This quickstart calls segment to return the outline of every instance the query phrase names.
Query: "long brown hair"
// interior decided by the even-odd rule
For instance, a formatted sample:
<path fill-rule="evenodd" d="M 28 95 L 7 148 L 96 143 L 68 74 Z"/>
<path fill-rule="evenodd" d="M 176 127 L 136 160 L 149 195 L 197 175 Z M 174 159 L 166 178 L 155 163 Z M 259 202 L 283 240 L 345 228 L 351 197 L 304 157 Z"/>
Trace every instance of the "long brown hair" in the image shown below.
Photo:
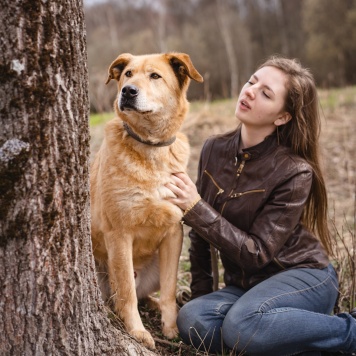
<path fill-rule="evenodd" d="M 304 158 L 311 166 L 313 170 L 313 176 L 311 190 L 303 212 L 302 221 L 306 226 L 318 236 L 328 253 L 331 253 L 331 241 L 327 221 L 327 214 L 328 208 L 326 187 L 322 172 L 320 163 L 319 142 L 318 143 L 321 126 L 321 121 L 318 108 L 319 103 L 316 86 L 313 76 L 309 70 L 302 67 L 299 61 L 295 59 L 289 59 L 276 56 L 272 56 L 258 68 L 269 66 L 277 68 L 286 74 L 288 79 L 287 84 L 286 111 L 290 113 L 292 118 L 288 123 L 282 126 L 278 127 L 279 142 L 291 148 L 292 152 Z"/>

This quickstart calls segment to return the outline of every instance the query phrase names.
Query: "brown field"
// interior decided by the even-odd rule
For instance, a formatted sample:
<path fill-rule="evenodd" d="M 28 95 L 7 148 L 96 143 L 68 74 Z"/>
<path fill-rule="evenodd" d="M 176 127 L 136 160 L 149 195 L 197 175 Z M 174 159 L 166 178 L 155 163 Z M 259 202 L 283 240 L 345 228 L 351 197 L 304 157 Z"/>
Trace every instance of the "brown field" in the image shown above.
<path fill-rule="evenodd" d="M 348 310 L 355 306 L 355 273 L 356 257 L 355 218 L 356 186 L 356 163 L 355 159 L 356 145 L 355 129 L 356 125 L 356 87 L 349 87 L 341 89 L 319 91 L 322 120 L 322 129 L 320 140 L 324 170 L 328 193 L 329 203 L 330 228 L 333 234 L 335 243 L 335 252 L 334 261 L 339 270 L 341 283 L 341 295 L 342 309 Z M 188 136 L 191 146 L 191 155 L 188 172 L 192 179 L 196 178 L 198 160 L 201 148 L 207 137 L 233 129 L 237 124 L 234 114 L 236 100 L 229 99 L 210 103 L 195 102 L 191 103 L 190 112 L 182 128 L 183 132 Z M 156 342 L 159 354 L 164 355 L 196 355 L 196 351 L 179 344 L 179 340 L 173 343 L 161 340 L 159 332 L 159 318 L 151 312 L 142 307 L 141 312 L 147 328 L 156 336 Z M 103 134 L 103 126 L 111 115 L 91 116 L 91 122 L 96 121 L 91 126 L 91 151 L 93 156 L 99 147 Z M 182 253 L 179 280 L 179 286 L 189 286 L 189 265 L 188 252 L 189 240 L 186 236 Z M 184 228 L 186 234 L 188 229 Z"/>

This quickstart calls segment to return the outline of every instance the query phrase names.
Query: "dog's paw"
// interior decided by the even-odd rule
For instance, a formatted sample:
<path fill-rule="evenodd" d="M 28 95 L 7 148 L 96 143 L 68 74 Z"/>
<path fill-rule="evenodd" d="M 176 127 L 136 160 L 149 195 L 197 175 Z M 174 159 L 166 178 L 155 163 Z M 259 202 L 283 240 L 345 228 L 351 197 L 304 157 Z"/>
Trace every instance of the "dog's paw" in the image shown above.
<path fill-rule="evenodd" d="M 145 330 L 131 330 L 130 333 L 135 339 L 141 343 L 146 347 L 152 350 L 156 349 L 155 348 L 155 343 L 150 333 Z"/>
<path fill-rule="evenodd" d="M 162 328 L 163 335 L 169 339 L 173 339 L 177 337 L 178 335 L 178 330 L 177 326 L 172 327 L 164 326 Z"/>

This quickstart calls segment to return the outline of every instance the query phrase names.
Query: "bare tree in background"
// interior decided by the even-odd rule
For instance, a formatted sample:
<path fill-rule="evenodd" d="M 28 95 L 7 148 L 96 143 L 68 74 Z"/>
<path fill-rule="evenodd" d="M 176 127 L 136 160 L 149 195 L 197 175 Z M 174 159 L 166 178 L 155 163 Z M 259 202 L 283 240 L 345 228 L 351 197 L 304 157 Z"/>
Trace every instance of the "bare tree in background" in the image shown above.
<path fill-rule="evenodd" d="M 160 7 L 158 20 L 157 29 L 158 37 L 159 51 L 162 52 L 167 52 L 166 37 L 166 31 L 167 11 L 167 4 L 166 0 L 160 0 Z"/>
<path fill-rule="evenodd" d="M 281 53 L 286 56 L 290 56 L 289 41 L 288 42 L 287 32 L 285 29 L 287 28 L 286 23 L 288 19 L 284 12 L 283 2 L 280 0 L 275 1 L 275 6 L 276 20 L 280 29 L 279 33 L 280 37 L 281 49 Z"/>
<path fill-rule="evenodd" d="M 225 46 L 229 68 L 231 74 L 230 93 L 231 97 L 237 97 L 239 93 L 239 77 L 238 64 L 231 32 L 229 26 L 229 18 L 227 5 L 225 0 L 216 0 L 217 10 L 217 16 L 219 27 L 221 32 L 221 36 Z"/>
<path fill-rule="evenodd" d="M 64 0 L 51 1 L 31 0 L 0 0 L 0 222 L 0 355 L 154 355 L 110 324 L 98 290 L 90 243 L 88 171 L 89 141 L 88 118 L 89 108 L 85 34 L 82 1 Z"/>

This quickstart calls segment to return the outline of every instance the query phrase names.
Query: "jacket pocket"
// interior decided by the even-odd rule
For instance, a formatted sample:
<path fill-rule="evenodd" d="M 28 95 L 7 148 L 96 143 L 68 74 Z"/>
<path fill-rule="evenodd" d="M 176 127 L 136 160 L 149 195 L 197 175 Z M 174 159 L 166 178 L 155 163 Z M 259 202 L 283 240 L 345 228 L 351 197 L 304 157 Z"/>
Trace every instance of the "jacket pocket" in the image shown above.
<path fill-rule="evenodd" d="M 250 190 L 243 192 L 234 193 L 229 196 L 230 199 L 237 198 L 238 198 L 244 195 L 256 193 L 264 193 L 265 191 L 265 189 L 252 189 L 254 190 Z"/>
<path fill-rule="evenodd" d="M 228 202 L 231 202 L 231 200 L 246 196 L 252 194 L 252 195 L 255 194 L 263 193 L 267 190 L 265 189 L 251 189 L 253 190 L 249 190 L 242 192 L 230 193 L 230 194 L 226 199 L 223 205 L 221 210 L 221 214 L 223 214 L 224 211 Z"/>

